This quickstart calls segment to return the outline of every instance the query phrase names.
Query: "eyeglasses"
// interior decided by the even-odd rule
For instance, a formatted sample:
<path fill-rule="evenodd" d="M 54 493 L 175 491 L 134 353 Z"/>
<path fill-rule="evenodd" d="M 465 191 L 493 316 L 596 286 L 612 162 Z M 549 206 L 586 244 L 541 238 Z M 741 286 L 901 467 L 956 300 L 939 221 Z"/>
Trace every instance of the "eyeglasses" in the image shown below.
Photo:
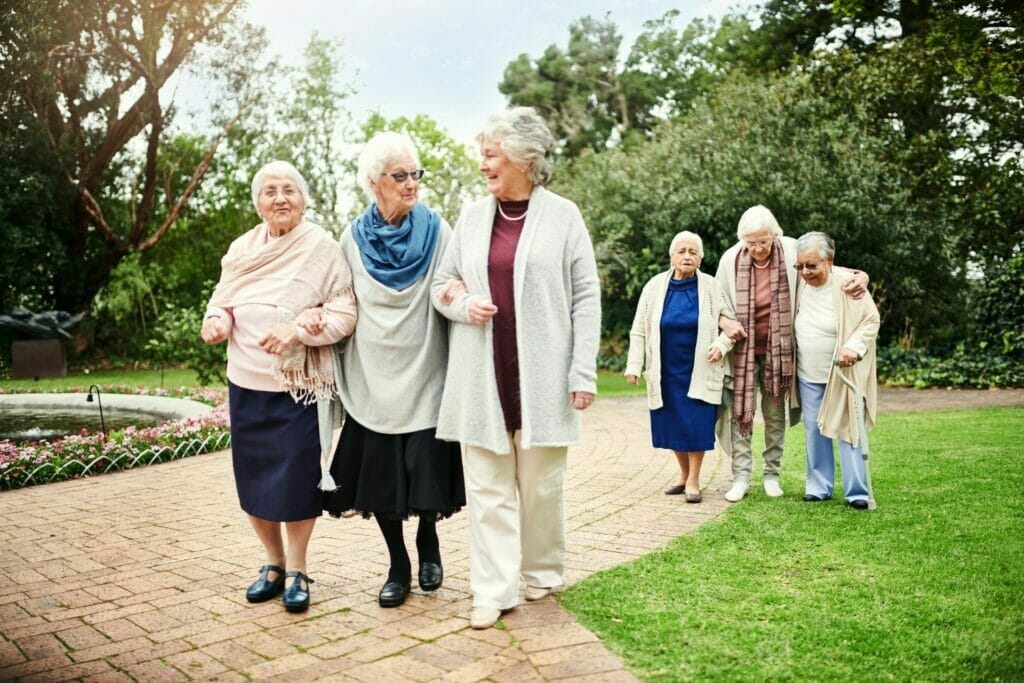
<path fill-rule="evenodd" d="M 275 198 L 279 196 L 283 196 L 286 198 L 291 198 L 299 194 L 299 191 L 293 186 L 284 186 L 283 188 L 269 187 L 262 190 L 261 195 L 266 198 Z"/>
<path fill-rule="evenodd" d="M 764 240 L 754 241 L 748 241 L 744 240 L 744 244 L 748 250 L 752 250 L 758 247 L 765 248 L 769 247 L 773 243 L 773 238 L 762 239 Z"/>
<path fill-rule="evenodd" d="M 422 169 L 418 169 L 411 172 L 401 171 L 393 173 L 382 173 L 381 176 L 390 176 L 396 183 L 401 184 L 411 177 L 415 181 L 419 181 L 426 172 Z"/>
<path fill-rule="evenodd" d="M 816 272 L 821 265 L 821 261 L 817 263 L 812 263 L 802 264 L 798 263 L 793 265 L 794 269 L 800 272 L 804 271 L 805 269 L 809 272 Z"/>

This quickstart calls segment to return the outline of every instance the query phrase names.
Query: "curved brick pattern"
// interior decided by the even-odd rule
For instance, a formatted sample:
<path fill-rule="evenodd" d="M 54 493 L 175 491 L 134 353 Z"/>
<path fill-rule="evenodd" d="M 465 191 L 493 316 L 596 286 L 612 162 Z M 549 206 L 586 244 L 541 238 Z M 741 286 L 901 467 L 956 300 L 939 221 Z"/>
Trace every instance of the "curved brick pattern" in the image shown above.
<path fill-rule="evenodd" d="M 199 680 L 480 681 L 578 680 L 585 681 L 635 681 L 619 660 L 551 598 L 519 607 L 503 617 L 503 629 L 469 630 L 467 522 L 462 514 L 440 524 L 446 572 L 445 586 L 433 596 L 415 591 L 402 608 L 379 609 L 375 598 L 387 569 L 387 558 L 375 524 L 359 518 L 319 521 L 311 548 L 314 604 L 306 615 L 288 615 L 277 602 L 249 605 L 242 594 L 261 563 L 259 547 L 236 501 L 227 451 L 119 473 L 0 493 L 0 661 L 0 680 L 178 681 Z M 727 459 L 711 453 L 704 462 L 705 501 L 697 506 L 660 493 L 675 477 L 674 457 L 650 447 L 647 411 L 641 399 L 602 400 L 584 414 L 585 442 L 570 451 L 566 485 L 569 583 L 648 552 L 720 513 L 729 476 Z M 966 402 L 958 391 L 957 404 L 1024 404 L 1024 392 L 978 393 Z M 882 408 L 919 405 L 918 396 L 883 391 Z M 406 526 L 411 550 L 414 525 Z"/>

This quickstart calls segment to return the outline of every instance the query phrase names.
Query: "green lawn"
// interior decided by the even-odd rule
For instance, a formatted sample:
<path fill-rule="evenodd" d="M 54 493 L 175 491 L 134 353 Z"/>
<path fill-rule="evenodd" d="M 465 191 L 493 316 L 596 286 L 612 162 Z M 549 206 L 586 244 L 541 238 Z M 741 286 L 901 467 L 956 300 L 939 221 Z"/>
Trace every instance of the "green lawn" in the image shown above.
<path fill-rule="evenodd" d="M 66 377 L 36 380 L 26 379 L 0 379 L 0 389 L 6 390 L 30 388 L 41 391 L 58 391 L 65 388 L 78 387 L 87 388 L 90 384 L 107 385 L 122 385 L 157 387 L 161 386 L 161 373 L 157 370 L 127 371 L 111 371 L 95 371 L 88 374 L 70 374 Z M 643 395 L 643 388 L 629 385 L 621 374 L 601 371 L 598 377 L 598 396 L 605 397 L 632 395 Z M 186 369 L 175 368 L 164 370 L 162 387 L 197 386 L 196 373 Z"/>
<path fill-rule="evenodd" d="M 196 374 L 190 370 L 178 368 L 170 368 L 163 371 L 161 379 L 161 370 L 98 370 L 87 374 L 81 373 L 71 374 L 62 378 L 49 378 L 37 380 L 27 379 L 0 379 L 0 389 L 7 390 L 17 389 L 21 390 L 28 389 L 54 392 L 62 389 L 79 387 L 86 388 L 91 384 L 104 385 L 125 385 L 143 387 L 166 387 L 197 386 Z"/>
<path fill-rule="evenodd" d="M 856 512 L 839 501 L 803 503 L 803 433 L 799 428 L 788 431 L 782 500 L 768 500 L 759 490 L 695 532 L 629 564 L 597 574 L 561 594 L 561 601 L 641 678 L 656 680 L 915 680 L 1024 680 L 1024 450 L 1019 439 L 1024 428 L 1024 411 L 1011 409 L 885 414 L 872 436 L 872 474 L 879 508 L 872 512 Z"/>

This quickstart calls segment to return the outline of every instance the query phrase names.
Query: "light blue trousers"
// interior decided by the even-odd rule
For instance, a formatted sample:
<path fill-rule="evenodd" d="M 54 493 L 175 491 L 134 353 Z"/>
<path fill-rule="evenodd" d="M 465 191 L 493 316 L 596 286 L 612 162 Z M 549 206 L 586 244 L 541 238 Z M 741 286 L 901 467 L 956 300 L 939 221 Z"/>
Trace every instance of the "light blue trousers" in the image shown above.
<path fill-rule="evenodd" d="M 835 484 L 835 464 L 833 439 L 822 436 L 817 425 L 817 419 L 826 385 L 800 380 L 798 382 L 806 444 L 806 476 L 805 493 L 823 498 L 831 498 Z M 863 459 L 860 447 L 854 447 L 847 442 L 837 438 L 839 450 L 844 497 L 848 501 L 869 499 L 866 465 Z"/>

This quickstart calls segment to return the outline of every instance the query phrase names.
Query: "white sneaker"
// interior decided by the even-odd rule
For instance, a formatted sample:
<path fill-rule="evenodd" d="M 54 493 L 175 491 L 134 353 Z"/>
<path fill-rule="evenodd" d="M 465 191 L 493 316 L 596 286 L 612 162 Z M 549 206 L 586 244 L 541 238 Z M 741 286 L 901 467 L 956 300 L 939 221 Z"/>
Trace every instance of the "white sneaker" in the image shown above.
<path fill-rule="evenodd" d="M 481 630 L 493 627 L 502 614 L 501 610 L 495 608 L 483 607 L 474 607 L 471 612 L 470 619 L 470 626 L 474 629 Z"/>
<path fill-rule="evenodd" d="M 738 502 L 745 496 L 748 490 L 749 483 L 745 481 L 735 481 L 729 490 L 723 495 L 728 502 Z"/>
<path fill-rule="evenodd" d="M 783 497 L 783 491 L 779 483 L 778 479 L 771 478 L 769 479 L 764 479 L 763 484 L 766 495 L 773 498 Z"/>
<path fill-rule="evenodd" d="M 536 587 L 527 585 L 524 594 L 525 599 L 528 601 L 538 601 L 548 596 L 551 592 L 551 588 L 545 587 Z"/>

